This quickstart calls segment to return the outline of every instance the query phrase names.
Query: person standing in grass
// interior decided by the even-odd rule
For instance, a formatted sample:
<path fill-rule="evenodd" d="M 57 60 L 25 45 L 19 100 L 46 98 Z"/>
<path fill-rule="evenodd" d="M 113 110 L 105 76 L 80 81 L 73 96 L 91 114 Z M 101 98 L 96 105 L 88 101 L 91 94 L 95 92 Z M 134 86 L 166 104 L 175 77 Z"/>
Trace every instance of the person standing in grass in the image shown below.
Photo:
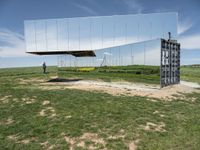
<path fill-rule="evenodd" d="M 45 74 L 46 73 L 46 69 L 47 67 L 45 61 L 42 66 L 43 68 L 43 73 Z"/>

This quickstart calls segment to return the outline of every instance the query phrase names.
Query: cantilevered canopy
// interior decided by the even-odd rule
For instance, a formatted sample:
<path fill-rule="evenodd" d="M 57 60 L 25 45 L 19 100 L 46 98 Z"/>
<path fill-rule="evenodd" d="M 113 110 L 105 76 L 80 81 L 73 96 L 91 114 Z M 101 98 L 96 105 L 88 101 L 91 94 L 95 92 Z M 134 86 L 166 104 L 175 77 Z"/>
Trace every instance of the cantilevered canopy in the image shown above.
<path fill-rule="evenodd" d="M 41 55 L 56 55 L 65 54 L 72 55 L 76 57 L 94 57 L 96 56 L 94 52 L 95 51 L 37 51 L 33 52 L 28 52 L 26 53 Z"/>

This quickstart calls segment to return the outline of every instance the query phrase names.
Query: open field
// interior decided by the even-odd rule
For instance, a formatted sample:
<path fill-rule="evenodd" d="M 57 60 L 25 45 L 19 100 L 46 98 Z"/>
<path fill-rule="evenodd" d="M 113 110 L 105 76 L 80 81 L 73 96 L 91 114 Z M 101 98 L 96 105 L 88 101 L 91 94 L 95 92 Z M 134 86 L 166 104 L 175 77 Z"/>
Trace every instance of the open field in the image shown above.
<path fill-rule="evenodd" d="M 199 66 L 195 65 L 193 66 L 192 64 L 191 66 L 187 66 L 181 67 L 181 76 L 182 74 L 181 79 L 184 80 L 189 81 L 196 82 L 200 84 L 200 66 L 198 65 Z"/>
<path fill-rule="evenodd" d="M 146 66 L 138 65 L 140 66 L 135 65 L 133 66 L 122 66 L 106 67 L 102 67 L 92 68 L 90 69 L 82 67 L 83 68 L 69 68 L 71 67 L 65 68 L 59 68 L 59 77 L 64 78 L 79 78 L 96 80 L 101 79 L 101 80 L 109 82 L 114 81 L 120 81 L 139 82 L 144 82 L 150 84 L 160 84 L 159 75 L 160 72 L 159 67 L 151 66 Z"/>
<path fill-rule="evenodd" d="M 200 150 L 200 90 L 187 87 L 188 94 L 178 92 L 171 97 L 161 98 L 149 97 L 149 95 L 140 96 L 125 94 L 117 95 L 101 90 L 94 91 L 90 90 L 70 88 L 72 82 L 77 81 L 71 78 L 84 79 L 77 82 L 88 81 L 90 79 L 95 79 L 98 83 L 100 79 L 106 81 L 130 81 L 142 83 L 142 82 L 153 83 L 152 87 L 157 86 L 156 79 L 159 79 L 158 74 L 148 75 L 148 73 L 139 73 L 137 68 L 134 75 L 132 68 L 127 69 L 131 73 L 123 74 L 123 68 L 117 68 L 118 72 L 114 69 L 110 67 L 110 72 L 93 70 L 87 75 L 88 72 L 80 71 L 70 71 L 65 74 L 66 70 L 57 72 L 57 67 L 48 67 L 48 74 L 42 74 L 41 68 L 34 67 L 32 68 L 0 69 L 0 149 L 67 149 L 76 150 L 93 149 L 136 150 L 134 149 L 142 150 L 146 149 L 151 150 L 160 149 L 189 150 L 187 149 Z M 195 82 L 200 81 L 198 77 L 198 71 L 196 69 L 182 68 L 182 79 Z M 70 80 L 65 80 L 65 84 L 54 82 L 46 82 L 58 76 L 61 77 L 70 78 Z M 131 93 L 138 89 L 126 89 Z M 140 79 L 143 75 L 149 79 Z M 164 92 L 162 90 L 157 92 Z"/>

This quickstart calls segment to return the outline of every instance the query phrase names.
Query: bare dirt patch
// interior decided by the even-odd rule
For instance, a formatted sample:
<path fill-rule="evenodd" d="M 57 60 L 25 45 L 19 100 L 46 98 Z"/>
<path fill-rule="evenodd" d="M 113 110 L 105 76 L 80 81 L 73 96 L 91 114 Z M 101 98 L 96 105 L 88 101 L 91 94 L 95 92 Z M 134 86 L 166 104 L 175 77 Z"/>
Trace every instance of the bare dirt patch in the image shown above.
<path fill-rule="evenodd" d="M 113 136 L 109 136 L 108 139 L 114 139 L 112 140 L 120 139 L 124 139 L 125 137 L 125 135 L 111 135 Z"/>
<path fill-rule="evenodd" d="M 62 137 L 63 135 L 65 140 L 70 146 L 70 150 L 72 150 L 76 148 L 77 147 L 86 148 L 90 150 L 94 149 L 98 149 L 98 146 L 100 146 L 104 148 L 105 149 L 106 149 L 105 144 L 106 146 L 106 143 L 103 138 L 99 137 L 99 135 L 95 133 L 85 133 L 81 136 L 80 137 L 72 138 L 67 136 L 63 133 L 61 133 Z M 88 145 L 86 145 L 86 141 L 87 143 L 89 140 L 90 144 Z"/>
<path fill-rule="evenodd" d="M 128 146 L 129 148 L 129 150 L 136 150 L 137 149 L 137 145 L 139 141 L 140 140 L 137 140 L 130 142 Z"/>
<path fill-rule="evenodd" d="M 26 144 L 30 143 L 30 140 L 29 139 L 25 139 L 21 141 L 21 143 Z"/>
<path fill-rule="evenodd" d="M 155 131 L 160 132 L 164 132 L 167 130 L 164 129 L 165 125 L 163 122 L 161 122 L 157 124 L 151 122 L 147 122 L 145 126 L 141 125 L 141 128 L 147 131 Z"/>
<path fill-rule="evenodd" d="M 85 143 L 86 142 L 82 141 L 76 145 L 79 147 L 85 148 L 83 147 L 85 147 Z"/>
<path fill-rule="evenodd" d="M 71 145 L 73 146 L 76 142 L 76 139 L 75 138 L 71 138 L 67 136 L 64 136 L 65 141 Z"/>
<path fill-rule="evenodd" d="M 47 141 L 39 144 L 45 149 L 50 150 L 54 148 L 54 145 L 51 144 Z"/>
<path fill-rule="evenodd" d="M 180 84 L 166 87 L 160 89 L 159 85 L 148 85 L 140 83 L 119 82 L 104 82 L 96 81 L 80 80 L 82 81 L 68 82 L 60 82 L 42 83 L 38 86 L 39 88 L 51 90 L 58 89 L 75 89 L 89 91 L 99 92 L 103 92 L 116 96 L 123 96 L 121 95 L 130 96 L 144 96 L 149 97 L 149 100 L 156 102 L 158 98 L 159 99 L 162 99 L 170 101 L 182 95 L 182 93 L 186 93 L 199 92 L 196 88 L 197 86 L 194 87 L 192 83 L 184 82 Z"/>
<path fill-rule="evenodd" d="M 104 147 L 106 143 L 105 142 L 102 137 L 101 139 L 97 134 L 91 133 L 85 133 L 79 138 L 82 140 L 88 140 L 94 142 L 96 144 L 102 144 Z"/>

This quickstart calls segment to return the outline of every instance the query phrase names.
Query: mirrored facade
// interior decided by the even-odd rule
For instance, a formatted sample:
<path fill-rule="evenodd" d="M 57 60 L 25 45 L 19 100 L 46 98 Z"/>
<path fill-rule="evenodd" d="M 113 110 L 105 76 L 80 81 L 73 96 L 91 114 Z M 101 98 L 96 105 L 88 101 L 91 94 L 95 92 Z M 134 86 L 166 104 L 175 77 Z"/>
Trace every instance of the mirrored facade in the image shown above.
<path fill-rule="evenodd" d="M 93 51 L 96 57 L 75 57 L 72 55 L 60 56 L 61 61 L 59 61 L 61 66 L 65 63 L 65 66 L 107 66 L 130 65 L 160 65 L 160 50 L 161 38 L 166 39 L 168 38 L 168 32 L 171 32 L 172 39 L 177 39 L 177 13 L 156 13 L 152 14 L 123 15 L 95 17 L 88 17 L 68 18 L 58 19 L 36 20 L 29 20 L 24 22 L 25 28 L 25 35 L 27 52 L 38 54 L 45 52 L 45 54 L 55 52 Z"/>
<path fill-rule="evenodd" d="M 77 66 L 81 67 L 96 66 L 117 66 L 138 65 L 146 65 L 159 66 L 160 64 L 160 51 L 161 43 L 159 39 L 157 40 L 153 40 L 142 42 L 131 44 L 102 49 L 100 50 L 95 51 L 96 57 L 75 57 L 71 55 L 61 55 L 57 58 L 60 60 L 57 62 L 59 62 L 58 66 L 63 67 L 70 66 L 72 67 Z"/>

